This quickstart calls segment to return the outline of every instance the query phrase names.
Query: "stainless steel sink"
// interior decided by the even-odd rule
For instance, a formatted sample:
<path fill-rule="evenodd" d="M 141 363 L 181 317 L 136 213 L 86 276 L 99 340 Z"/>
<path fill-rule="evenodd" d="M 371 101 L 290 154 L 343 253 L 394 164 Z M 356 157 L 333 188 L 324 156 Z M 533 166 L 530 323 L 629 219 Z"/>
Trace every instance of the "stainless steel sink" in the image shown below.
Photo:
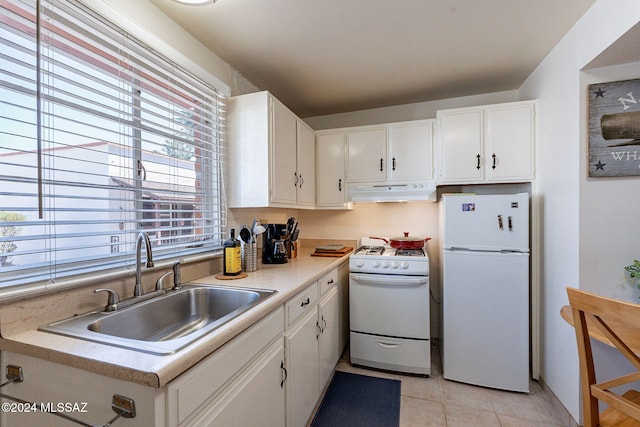
<path fill-rule="evenodd" d="M 45 325 L 40 330 L 154 354 L 172 354 L 188 345 L 262 302 L 277 291 L 257 289 L 222 287 L 190 284 L 184 285 L 183 289 L 112 312 L 92 312 Z"/>

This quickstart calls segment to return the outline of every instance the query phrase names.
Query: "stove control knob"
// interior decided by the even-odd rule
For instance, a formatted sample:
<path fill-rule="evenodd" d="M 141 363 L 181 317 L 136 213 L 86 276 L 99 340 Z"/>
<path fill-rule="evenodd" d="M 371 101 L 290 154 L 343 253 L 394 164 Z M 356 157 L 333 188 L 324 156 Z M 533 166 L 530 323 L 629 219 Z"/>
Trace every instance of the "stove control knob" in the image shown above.
<path fill-rule="evenodd" d="M 385 268 L 389 268 L 390 263 L 388 262 L 390 261 L 384 261 L 383 266 Z"/>
<path fill-rule="evenodd" d="M 397 269 L 399 267 L 399 263 L 397 261 L 393 261 L 391 265 L 393 267 L 391 268 Z"/>
<path fill-rule="evenodd" d="M 379 268 L 380 266 L 380 261 L 377 260 L 373 262 L 373 267 L 375 268 Z"/>
<path fill-rule="evenodd" d="M 360 268 L 364 266 L 364 260 L 357 260 L 356 265 L 356 267 Z"/>
<path fill-rule="evenodd" d="M 408 269 L 409 267 L 409 263 L 406 261 L 405 260 L 402 264 L 402 269 Z"/>

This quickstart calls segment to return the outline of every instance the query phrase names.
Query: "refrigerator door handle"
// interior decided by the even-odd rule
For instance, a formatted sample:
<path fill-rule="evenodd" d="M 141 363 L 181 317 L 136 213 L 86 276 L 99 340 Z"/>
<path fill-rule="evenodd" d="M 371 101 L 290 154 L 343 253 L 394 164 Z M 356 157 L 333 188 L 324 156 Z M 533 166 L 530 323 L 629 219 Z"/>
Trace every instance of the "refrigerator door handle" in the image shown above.
<path fill-rule="evenodd" d="M 491 248 L 487 249 L 483 248 L 478 248 L 456 247 L 452 247 L 448 248 L 444 248 L 443 252 L 447 253 L 462 252 L 485 253 L 499 253 L 497 254 L 519 253 L 528 254 L 530 250 L 526 249 L 507 249 Z"/>

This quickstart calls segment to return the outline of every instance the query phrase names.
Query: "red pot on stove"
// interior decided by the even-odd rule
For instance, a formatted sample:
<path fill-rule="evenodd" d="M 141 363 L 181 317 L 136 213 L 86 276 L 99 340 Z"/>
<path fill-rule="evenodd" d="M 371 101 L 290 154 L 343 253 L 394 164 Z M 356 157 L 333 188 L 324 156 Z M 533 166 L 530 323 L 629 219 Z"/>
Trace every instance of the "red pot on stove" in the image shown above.
<path fill-rule="evenodd" d="M 409 237 L 409 232 L 404 232 L 404 236 L 400 237 L 395 237 L 388 240 L 384 238 L 378 237 L 369 237 L 372 239 L 376 239 L 383 240 L 393 248 L 400 249 L 422 249 L 425 243 L 431 239 L 430 237 L 425 238 L 421 238 Z"/>

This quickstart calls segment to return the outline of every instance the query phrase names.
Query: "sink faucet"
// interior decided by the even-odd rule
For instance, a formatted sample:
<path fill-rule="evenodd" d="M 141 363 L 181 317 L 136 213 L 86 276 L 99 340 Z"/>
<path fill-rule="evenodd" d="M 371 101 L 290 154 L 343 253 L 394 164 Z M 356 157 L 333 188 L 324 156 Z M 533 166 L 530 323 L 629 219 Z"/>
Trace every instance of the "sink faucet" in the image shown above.
<path fill-rule="evenodd" d="M 154 266 L 152 252 L 151 243 L 148 234 L 145 232 L 140 232 L 137 237 L 136 242 L 136 282 L 134 288 L 134 297 L 139 297 L 143 295 L 141 280 L 141 250 L 142 244 L 144 241 L 146 252 L 146 262 L 145 267 L 150 268 Z"/>

